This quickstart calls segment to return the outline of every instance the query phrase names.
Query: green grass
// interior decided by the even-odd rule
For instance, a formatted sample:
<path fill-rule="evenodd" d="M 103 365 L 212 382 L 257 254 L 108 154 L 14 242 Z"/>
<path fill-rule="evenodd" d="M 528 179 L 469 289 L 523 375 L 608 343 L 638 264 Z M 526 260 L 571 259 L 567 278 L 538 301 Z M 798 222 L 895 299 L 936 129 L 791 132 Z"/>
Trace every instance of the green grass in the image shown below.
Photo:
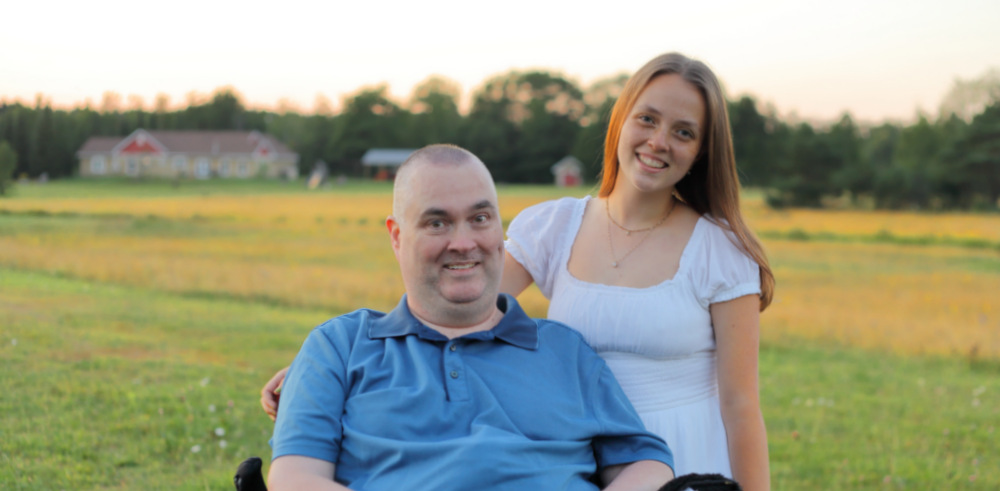
<path fill-rule="evenodd" d="M 238 462 L 251 455 L 269 456 L 268 441 L 271 425 L 257 403 L 259 386 L 279 367 L 287 364 L 311 326 L 331 315 L 323 312 L 283 309 L 225 300 L 192 299 L 155 292 L 0 269 L 0 370 L 5 374 L 0 385 L 0 489 L 232 489 L 232 475 Z"/>
<path fill-rule="evenodd" d="M 785 346 L 765 346 L 761 351 L 762 396 L 769 437 L 774 489 L 996 489 L 1000 484 L 1000 457 L 995 444 L 1000 417 L 1000 366 L 995 361 L 971 363 L 964 359 L 901 357 L 843 347 L 823 347 L 792 342 Z"/>
<path fill-rule="evenodd" d="M 258 408 L 258 389 L 272 372 L 292 359 L 309 328 L 335 313 L 260 305 L 226 299 L 198 298 L 0 269 L 0 369 L 4 374 L 0 391 L 0 489 L 232 489 L 231 477 L 239 461 L 254 454 L 268 460 L 271 424 Z M 818 346 L 792 340 L 777 346 L 764 346 L 761 351 L 762 397 L 769 434 L 774 489 L 996 489 L 1000 484 L 995 427 L 1000 420 L 1000 363 L 971 363 L 962 359 L 899 357 L 836 346 Z"/>

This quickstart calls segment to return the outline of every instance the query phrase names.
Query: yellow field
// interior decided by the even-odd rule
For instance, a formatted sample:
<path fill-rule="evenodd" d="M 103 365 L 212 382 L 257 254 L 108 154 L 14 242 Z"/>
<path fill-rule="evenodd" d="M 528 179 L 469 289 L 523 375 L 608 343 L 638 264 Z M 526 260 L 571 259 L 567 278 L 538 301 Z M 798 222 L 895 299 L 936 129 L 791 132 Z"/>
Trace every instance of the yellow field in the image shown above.
<path fill-rule="evenodd" d="M 287 195 L 66 199 L 0 199 L 0 242 L 0 267 L 23 269 L 187 294 L 226 296 L 329 310 L 332 314 L 362 306 L 389 309 L 397 302 L 402 288 L 382 221 L 391 209 L 388 190 L 382 192 L 339 194 L 332 192 Z M 764 342 L 782 342 L 792 336 L 905 353 L 956 354 L 977 357 L 1000 358 L 1000 255 L 996 249 L 868 243 L 766 240 L 779 285 L 774 304 L 762 317 Z M 749 221 L 759 233 L 798 231 L 846 236 L 943 237 L 1000 242 L 1000 215 L 821 211 L 770 211 L 757 199 L 745 204 Z M 557 190 L 501 189 L 501 208 L 506 221 L 531 204 L 559 195 Z M 547 301 L 534 289 L 521 296 L 528 312 L 543 317 Z"/>
<path fill-rule="evenodd" d="M 383 190 L 369 193 L 333 194 L 277 194 L 253 196 L 202 196 L 123 198 L 72 198 L 66 199 L 36 198 L 0 200 L 0 209 L 15 212 L 43 211 L 53 214 L 67 213 L 90 215 L 124 215 L 140 217 L 151 216 L 172 219 L 211 219 L 229 222 L 279 224 L 283 226 L 304 226 L 312 229 L 318 224 L 336 224 L 344 220 L 355 222 L 359 220 L 382 223 L 391 212 L 391 190 L 387 185 Z M 514 188 L 506 196 L 501 186 L 500 204 L 504 220 L 510 220 L 522 209 L 532 204 L 563 195 L 552 188 L 529 189 L 527 193 L 521 188 Z M 586 191 L 579 191 L 574 195 L 581 196 Z"/>
<path fill-rule="evenodd" d="M 763 317 L 764 340 L 776 341 L 787 335 L 834 341 L 847 345 L 887 349 L 903 353 L 927 353 L 998 357 L 1000 353 L 1000 295 L 1000 271 L 996 266 L 998 260 L 996 251 L 979 251 L 949 247 L 925 247 L 884 244 L 841 244 L 773 241 L 766 244 L 774 261 L 778 287 L 775 301 Z M 994 264 L 992 273 L 973 271 L 977 261 Z"/>
<path fill-rule="evenodd" d="M 786 210 L 772 210 L 759 200 L 747 200 L 744 207 L 748 222 L 758 231 L 786 232 L 798 230 L 811 234 L 828 232 L 844 235 L 870 236 L 886 232 L 897 237 L 949 237 L 957 239 L 982 239 L 1000 244 L 1000 216 L 993 214 L 897 212 L 893 211 L 855 211 L 802 209 Z"/>

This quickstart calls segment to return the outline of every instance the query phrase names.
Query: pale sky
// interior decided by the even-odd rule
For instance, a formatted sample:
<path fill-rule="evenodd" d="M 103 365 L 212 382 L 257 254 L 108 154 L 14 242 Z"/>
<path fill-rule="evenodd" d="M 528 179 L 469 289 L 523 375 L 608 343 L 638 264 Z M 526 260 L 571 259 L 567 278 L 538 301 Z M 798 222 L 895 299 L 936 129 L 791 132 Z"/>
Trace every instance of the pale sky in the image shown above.
<path fill-rule="evenodd" d="M 118 92 L 126 106 L 130 95 L 139 95 L 150 109 L 158 93 L 168 94 L 173 107 L 183 105 L 189 92 L 209 95 L 221 86 L 233 86 L 250 106 L 273 109 L 283 98 L 310 112 L 319 94 L 331 99 L 337 108 L 343 96 L 384 81 L 399 101 L 407 99 L 413 86 L 434 73 L 455 80 L 467 95 L 490 77 L 514 69 L 548 69 L 575 80 L 582 88 L 600 78 L 634 70 L 657 54 L 676 50 L 709 63 L 725 84 L 729 97 L 750 93 L 785 116 L 793 113 L 804 119 L 831 120 L 848 110 L 858 121 L 910 121 L 921 110 L 932 115 L 955 80 L 981 77 L 990 67 L 1000 67 L 1000 0 L 987 0 L 699 1 L 582 1 L 510 0 L 491 2 L 446 0 L 386 1 L 344 0 L 263 2 L 91 0 L 86 1 L 4 0 L 0 13 L 0 100 L 33 102 L 39 92 L 59 107 L 78 105 L 89 99 L 97 107 L 106 91 Z"/>

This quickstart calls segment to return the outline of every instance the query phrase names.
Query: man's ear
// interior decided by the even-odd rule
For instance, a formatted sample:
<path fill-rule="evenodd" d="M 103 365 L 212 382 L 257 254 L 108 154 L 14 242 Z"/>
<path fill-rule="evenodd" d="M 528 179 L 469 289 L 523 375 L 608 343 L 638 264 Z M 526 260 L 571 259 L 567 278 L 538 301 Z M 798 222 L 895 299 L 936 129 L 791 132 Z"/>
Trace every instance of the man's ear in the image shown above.
<path fill-rule="evenodd" d="M 389 234 L 392 247 L 394 251 L 399 251 L 399 239 L 400 227 L 398 222 L 394 216 L 390 215 L 386 219 L 385 223 Z"/>

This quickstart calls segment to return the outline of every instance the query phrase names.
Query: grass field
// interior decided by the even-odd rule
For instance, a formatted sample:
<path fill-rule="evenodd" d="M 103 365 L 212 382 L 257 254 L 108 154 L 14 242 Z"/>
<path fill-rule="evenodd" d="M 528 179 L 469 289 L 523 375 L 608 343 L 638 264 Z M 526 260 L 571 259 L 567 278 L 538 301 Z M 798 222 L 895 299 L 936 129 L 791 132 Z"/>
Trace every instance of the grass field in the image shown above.
<path fill-rule="evenodd" d="M 259 387 L 274 370 L 290 361 L 311 325 L 362 305 L 386 309 L 396 304 L 402 289 L 383 226 L 391 192 L 387 184 L 357 183 L 307 193 L 300 185 L 274 182 L 105 182 L 76 181 L 17 187 L 14 198 L 0 199 L 0 371 L 0 489 L 229 489 L 236 464 L 251 454 L 269 458 L 270 424 L 257 405 Z M 791 211 L 770 212 L 751 194 L 745 206 L 749 220 L 764 239 L 779 282 L 775 304 L 762 316 L 761 378 L 775 489 L 995 489 L 1000 487 L 1000 454 L 995 427 L 1000 418 L 1000 215 Z M 532 203 L 563 195 L 563 191 L 547 187 L 501 186 L 501 205 L 505 221 Z M 546 301 L 533 289 L 521 297 L 529 312 L 543 317 Z"/>

